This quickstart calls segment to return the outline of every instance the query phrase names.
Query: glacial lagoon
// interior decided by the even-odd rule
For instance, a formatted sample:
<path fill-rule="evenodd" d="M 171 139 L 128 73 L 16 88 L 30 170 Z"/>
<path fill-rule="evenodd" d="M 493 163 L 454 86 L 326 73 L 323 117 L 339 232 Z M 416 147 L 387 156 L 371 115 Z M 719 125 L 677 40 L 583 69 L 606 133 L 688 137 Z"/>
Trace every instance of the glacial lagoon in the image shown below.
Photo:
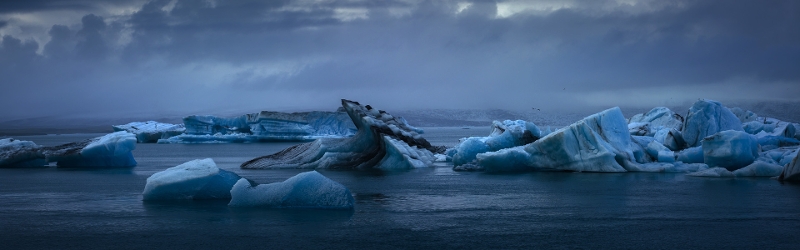
<path fill-rule="evenodd" d="M 254 143 L 250 144 L 138 144 L 133 153 L 139 165 L 133 168 L 111 169 L 27 168 L 19 169 L 0 169 L 0 197 L 3 207 L 0 217 L 0 241 L 5 249 L 81 249 L 91 247 L 123 249 L 161 248 L 178 249 L 216 248 L 324 248 L 328 249 L 397 248 L 643 248 L 755 248 L 788 249 L 796 246 L 796 236 L 800 229 L 800 185 L 784 184 L 769 178 L 704 178 L 687 176 L 682 173 L 601 173 L 537 172 L 509 174 L 490 174 L 482 172 L 454 172 L 451 165 L 439 163 L 434 167 L 399 171 L 317 171 L 350 189 L 356 201 L 354 210 L 307 210 L 238 208 L 227 206 L 227 201 L 142 201 L 142 191 L 149 175 L 191 160 L 212 157 L 219 167 L 260 183 L 279 182 L 307 170 L 247 170 L 239 168 L 239 164 L 255 157 L 279 151 L 297 143 Z M 425 128 L 425 136 L 432 144 L 454 146 L 461 137 L 486 135 L 485 128 Z M 47 146 L 96 137 L 101 133 L 15 137 Z"/>

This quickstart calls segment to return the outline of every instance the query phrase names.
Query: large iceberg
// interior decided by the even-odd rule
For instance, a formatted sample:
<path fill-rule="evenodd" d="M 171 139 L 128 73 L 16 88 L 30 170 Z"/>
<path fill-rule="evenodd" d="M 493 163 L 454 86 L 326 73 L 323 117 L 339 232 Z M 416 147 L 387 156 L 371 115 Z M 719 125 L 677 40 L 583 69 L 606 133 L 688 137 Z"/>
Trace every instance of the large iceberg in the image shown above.
<path fill-rule="evenodd" d="M 154 121 L 148 121 L 144 122 L 132 122 L 127 124 L 111 126 L 116 131 L 126 131 L 135 134 L 138 142 L 141 143 L 154 143 L 161 139 L 166 139 L 184 133 L 185 129 L 184 124 L 176 124 L 162 123 Z"/>
<path fill-rule="evenodd" d="M 232 172 L 219 169 L 211 158 L 206 159 L 199 159 L 190 161 L 154 174 L 148 178 L 143 193 L 143 200 L 206 199 L 231 199 L 231 189 L 241 177 Z"/>
<path fill-rule="evenodd" d="M 259 207 L 282 208 L 311 208 L 334 209 L 352 209 L 354 205 L 354 199 L 351 193 L 346 187 L 341 184 L 329 179 L 316 171 L 303 172 L 282 182 L 258 185 L 244 178 L 240 179 L 233 187 L 230 191 L 231 199 L 229 206 L 238 207 Z"/>
<path fill-rule="evenodd" d="M 730 130 L 743 131 L 742 124 L 738 117 L 726 107 L 718 102 L 710 100 L 697 100 L 690 109 L 682 130 L 681 132 L 688 147 L 700 146 L 703 141 L 703 138 L 721 131 Z"/>
<path fill-rule="evenodd" d="M 44 147 L 40 150 L 46 157 L 47 162 L 57 162 L 57 166 L 62 167 L 132 167 L 137 165 L 131 151 L 135 149 L 137 140 L 134 134 L 124 131 L 109 134 L 99 137 L 78 142 L 69 143 L 57 146 L 49 147 Z"/>
<path fill-rule="evenodd" d="M 445 148 L 433 146 L 421 136 L 422 130 L 412 127 L 402 118 L 394 117 L 386 112 L 375 109 L 368 105 L 363 106 L 356 102 L 342 99 L 342 105 L 358 130 L 354 136 L 349 138 L 322 138 L 314 141 L 293 146 L 271 155 L 256 158 L 241 164 L 242 169 L 298 168 L 365 169 L 371 168 L 390 169 L 402 169 L 426 166 L 431 166 L 436 159 L 433 153 L 442 153 Z"/>
<path fill-rule="evenodd" d="M 535 124 L 521 120 L 511 121 L 513 120 L 506 120 L 502 122 L 498 121 L 493 121 L 491 134 L 487 137 L 472 137 L 463 139 L 460 143 L 453 148 L 447 151 L 447 155 L 450 156 L 455 167 L 472 162 L 476 159 L 477 154 L 493 151 L 497 151 L 501 149 L 524 145 L 535 141 L 542 137 L 543 133 Z"/>
<path fill-rule="evenodd" d="M 357 130 L 345 112 L 324 112 L 320 111 L 289 113 L 263 111 L 259 113 L 253 113 L 231 118 L 224 118 L 213 116 L 205 116 L 195 115 L 184 118 L 185 133 L 165 139 L 160 139 L 157 143 L 213 143 L 238 142 L 287 141 L 308 141 L 320 138 L 340 138 L 352 136 Z"/>
<path fill-rule="evenodd" d="M 16 140 L 12 138 L 7 138 L 5 139 L 0 139 L 0 167 L 40 167 L 46 165 L 45 156 L 41 151 L 41 147 L 30 141 Z"/>
<path fill-rule="evenodd" d="M 759 145 L 755 137 L 742 131 L 727 130 L 714 134 L 703 139 L 702 147 L 703 151 L 704 162 L 711 167 L 720 167 L 725 168 L 731 171 L 744 167 L 752 163 L 755 159 L 759 157 Z"/>
<path fill-rule="evenodd" d="M 626 172 L 625 166 L 634 164 L 635 157 L 632 148 L 631 137 L 628 130 L 627 122 L 619 108 L 615 107 L 587 117 L 576 123 L 558 130 L 532 143 L 522 146 L 503 149 L 496 152 L 481 153 L 477 155 L 477 163 L 487 171 L 494 172 L 519 171 L 543 169 L 596 172 Z"/>

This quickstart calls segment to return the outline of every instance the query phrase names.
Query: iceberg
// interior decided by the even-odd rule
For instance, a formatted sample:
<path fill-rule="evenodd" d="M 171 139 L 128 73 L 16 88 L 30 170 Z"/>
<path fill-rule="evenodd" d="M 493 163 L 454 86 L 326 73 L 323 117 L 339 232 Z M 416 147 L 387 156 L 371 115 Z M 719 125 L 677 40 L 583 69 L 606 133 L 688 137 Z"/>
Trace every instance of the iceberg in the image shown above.
<path fill-rule="evenodd" d="M 320 111 L 288 113 L 265 111 L 258 113 L 253 113 L 231 118 L 224 118 L 213 116 L 192 115 L 184 118 L 185 133 L 179 135 L 158 140 L 158 143 L 214 143 L 247 142 L 290 141 L 309 141 L 321 138 L 340 138 L 354 136 L 356 129 L 346 112 L 324 112 Z"/>
<path fill-rule="evenodd" d="M 633 147 L 626 120 L 619 108 L 615 107 L 587 117 L 569 126 L 560 129 L 532 143 L 522 146 L 503 149 L 495 152 L 481 153 L 477 155 L 477 163 L 489 172 L 500 172 L 550 169 L 554 170 L 600 172 L 626 172 L 625 166 L 632 165 L 635 159 Z"/>
<path fill-rule="evenodd" d="M 463 139 L 460 143 L 447 152 L 452 158 L 454 166 L 459 166 L 474 161 L 478 153 L 497 151 L 501 149 L 524 145 L 535 141 L 542 137 L 543 133 L 535 124 L 521 120 L 512 121 L 506 120 L 502 122 L 498 121 L 493 121 L 491 134 L 487 137 L 472 137 Z"/>
<path fill-rule="evenodd" d="M 42 167 L 47 165 L 44 154 L 40 152 L 41 147 L 30 141 L 16 140 L 12 138 L 7 138 L 5 139 L 0 139 L 0 167 L 4 168 L 15 167 Z"/>
<path fill-rule="evenodd" d="M 57 146 L 49 147 L 44 147 L 40 150 L 46 157 L 46 162 L 57 162 L 57 166 L 62 167 L 130 167 L 137 166 L 131 151 L 135 149 L 137 140 L 134 134 L 124 131 L 119 131 L 99 137 L 78 142 L 69 143 Z"/>
<path fill-rule="evenodd" d="M 176 124 L 162 123 L 154 121 L 148 121 L 144 122 L 132 122 L 127 124 L 111 126 L 116 131 L 126 131 L 135 134 L 138 142 L 141 143 L 154 143 L 161 139 L 169 138 L 184 133 L 185 129 L 184 124 Z"/>
<path fill-rule="evenodd" d="M 231 199 L 231 189 L 241 177 L 232 172 L 219 169 L 211 158 L 193 160 L 154 174 L 148 178 L 142 195 L 144 200 L 169 200 L 192 199 L 196 200 L 203 199 Z"/>
<path fill-rule="evenodd" d="M 795 156 L 791 162 L 785 166 L 783 170 L 777 178 L 779 181 L 800 182 L 800 155 L 795 152 Z"/>
<path fill-rule="evenodd" d="M 237 207 L 258 207 L 281 208 L 307 208 L 330 209 L 352 209 L 354 206 L 354 199 L 351 193 L 346 187 L 341 184 L 329 179 L 316 171 L 303 172 L 282 182 L 259 185 L 244 178 L 240 179 L 230 190 L 231 200 L 228 206 Z"/>
<path fill-rule="evenodd" d="M 322 138 L 314 141 L 293 146 L 273 154 L 256 158 L 242 164 L 240 168 L 247 169 L 302 168 L 312 169 L 319 168 L 342 169 L 367 169 L 371 168 L 386 169 L 400 169 L 427 166 L 432 166 L 437 157 L 433 153 L 444 153 L 444 147 L 433 146 L 419 134 L 424 131 L 408 125 L 404 119 L 392 116 L 384 111 L 375 109 L 368 105 L 363 106 L 356 102 L 342 99 L 342 106 L 358 130 L 356 134 L 349 138 Z"/>
<path fill-rule="evenodd" d="M 730 130 L 743 131 L 742 124 L 740 120 L 727 108 L 718 102 L 710 100 L 699 100 L 691 107 L 681 132 L 688 147 L 700 146 L 703 142 L 703 138 L 721 131 Z"/>
<path fill-rule="evenodd" d="M 702 145 L 704 162 L 712 167 L 721 167 L 732 171 L 746 166 L 752 163 L 755 159 L 759 157 L 759 146 L 755 137 L 742 131 L 727 130 L 714 134 L 703 139 Z"/>

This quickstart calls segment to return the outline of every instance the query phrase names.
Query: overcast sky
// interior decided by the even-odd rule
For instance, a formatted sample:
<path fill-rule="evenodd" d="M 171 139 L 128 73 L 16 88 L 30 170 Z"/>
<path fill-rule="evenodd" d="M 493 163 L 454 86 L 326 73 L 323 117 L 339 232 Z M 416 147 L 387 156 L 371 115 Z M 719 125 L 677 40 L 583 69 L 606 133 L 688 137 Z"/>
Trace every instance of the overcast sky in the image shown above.
<path fill-rule="evenodd" d="M 94 114 L 98 115 L 216 113 L 274 110 L 287 111 L 336 108 L 343 97 L 388 110 L 428 108 L 579 109 L 626 105 L 653 106 L 679 104 L 705 97 L 722 101 L 792 101 L 800 97 L 800 1 L 750 1 L 722 0 L 684 1 L 646 0 L 488 1 L 262 0 L 154 1 L 37 0 L 31 1 L 0 1 L 0 119 L 57 115 Z"/>

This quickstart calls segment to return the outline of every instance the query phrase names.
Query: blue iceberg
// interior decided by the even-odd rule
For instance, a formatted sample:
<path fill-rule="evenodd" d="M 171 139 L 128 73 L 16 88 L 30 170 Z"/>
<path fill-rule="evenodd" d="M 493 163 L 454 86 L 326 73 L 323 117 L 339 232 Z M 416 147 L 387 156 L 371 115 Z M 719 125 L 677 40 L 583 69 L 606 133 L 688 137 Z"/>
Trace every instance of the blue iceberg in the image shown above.
<path fill-rule="evenodd" d="M 501 149 L 521 146 L 535 141 L 542 137 L 543 133 L 535 124 L 521 120 L 511 121 L 513 120 L 506 120 L 502 122 L 498 121 L 494 121 L 492 125 L 492 131 L 488 137 L 472 137 L 463 139 L 460 143 L 446 152 L 450 156 L 455 167 L 472 162 L 476 159 L 477 154 L 486 152 L 497 151 Z"/>
<path fill-rule="evenodd" d="M 690 109 L 682 130 L 681 132 L 688 147 L 700 146 L 703 142 L 703 138 L 717 133 L 721 131 L 730 130 L 743 131 L 742 124 L 740 120 L 729 109 L 718 102 L 710 100 L 697 100 Z"/>
<path fill-rule="evenodd" d="M 329 179 L 316 171 L 303 172 L 282 182 L 258 185 L 244 178 L 240 179 L 233 187 L 230 191 L 231 199 L 229 206 L 238 207 L 297 208 L 338 209 L 352 209 L 354 205 L 354 199 L 351 193 L 346 187 L 341 184 Z"/>
<path fill-rule="evenodd" d="M 725 168 L 731 171 L 744 167 L 754 162 L 759 156 L 759 145 L 755 136 L 746 133 L 742 131 L 727 130 L 714 134 L 703 139 L 702 145 L 704 162 L 711 167 L 720 167 Z"/>
<path fill-rule="evenodd" d="M 419 134 L 423 131 L 407 124 L 404 119 L 395 117 L 383 111 L 375 109 L 368 105 L 362 106 L 361 104 L 343 99 L 341 103 L 352 121 L 358 129 L 357 133 L 349 138 L 322 138 L 314 141 L 293 146 L 271 155 L 256 158 L 242 164 L 240 168 L 251 169 L 296 168 L 365 169 L 375 168 L 382 169 L 397 169 L 432 166 L 437 157 L 433 154 L 444 152 L 444 147 L 433 146 Z"/>
<path fill-rule="evenodd" d="M 151 175 L 147 180 L 143 193 L 143 200 L 171 200 L 192 199 L 196 200 L 203 199 L 231 199 L 231 190 L 234 185 L 241 177 L 232 172 L 220 169 L 216 165 L 212 159 L 209 158 L 193 160 Z"/>
<path fill-rule="evenodd" d="M 526 145 L 504 149 L 494 152 L 481 153 L 477 155 L 477 163 L 489 172 L 500 172 L 550 169 L 555 170 L 598 172 L 627 172 L 624 166 L 634 164 L 635 159 L 631 137 L 628 130 L 627 122 L 619 108 L 615 107 L 590 116 L 569 126 L 560 129 L 532 143 Z"/>
<path fill-rule="evenodd" d="M 78 142 L 69 143 L 57 146 L 49 147 L 44 147 L 40 150 L 46 157 L 47 162 L 57 162 L 57 166 L 62 167 L 133 167 L 137 164 L 131 151 L 135 149 L 137 140 L 134 134 L 124 131 L 109 134 L 99 137 Z"/>

